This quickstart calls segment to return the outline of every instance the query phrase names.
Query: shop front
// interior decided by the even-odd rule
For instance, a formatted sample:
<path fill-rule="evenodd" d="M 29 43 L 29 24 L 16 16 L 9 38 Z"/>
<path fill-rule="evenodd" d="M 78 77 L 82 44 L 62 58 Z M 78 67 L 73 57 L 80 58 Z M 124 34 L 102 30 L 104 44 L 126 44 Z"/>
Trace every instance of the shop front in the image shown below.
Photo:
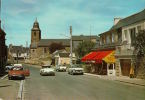
<path fill-rule="evenodd" d="M 95 74 L 106 75 L 111 76 L 115 76 L 115 61 L 114 52 L 116 51 L 112 50 L 107 50 L 105 51 L 100 51 L 92 52 L 82 58 L 82 62 L 89 63 L 87 62 L 91 63 L 94 69 L 93 72 L 97 73 Z"/>

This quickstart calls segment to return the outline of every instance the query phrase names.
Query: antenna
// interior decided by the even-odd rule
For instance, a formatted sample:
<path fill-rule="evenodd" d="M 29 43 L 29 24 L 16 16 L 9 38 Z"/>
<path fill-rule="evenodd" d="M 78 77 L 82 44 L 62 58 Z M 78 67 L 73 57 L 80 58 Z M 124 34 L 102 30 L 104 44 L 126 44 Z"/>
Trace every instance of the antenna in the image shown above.
<path fill-rule="evenodd" d="M 90 24 L 90 41 L 91 43 L 91 38 L 92 30 L 92 26 Z"/>

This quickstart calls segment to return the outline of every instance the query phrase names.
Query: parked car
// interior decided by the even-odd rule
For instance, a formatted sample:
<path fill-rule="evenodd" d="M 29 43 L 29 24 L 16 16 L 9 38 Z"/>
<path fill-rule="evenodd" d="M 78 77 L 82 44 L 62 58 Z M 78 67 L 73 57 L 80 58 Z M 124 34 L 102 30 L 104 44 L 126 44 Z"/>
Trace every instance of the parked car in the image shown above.
<path fill-rule="evenodd" d="M 8 64 L 5 68 L 5 72 L 8 73 L 10 69 L 11 71 L 14 66 L 10 65 L 9 66 Z"/>
<path fill-rule="evenodd" d="M 66 71 L 67 67 L 64 65 L 56 65 L 56 71 Z"/>
<path fill-rule="evenodd" d="M 10 71 L 9 69 L 8 75 L 8 79 L 11 79 L 9 80 L 14 79 L 25 79 L 25 76 L 30 76 L 30 72 L 29 69 L 26 69 L 24 70 L 23 66 L 20 66 L 16 65 L 18 66 L 14 65 L 14 66 Z"/>
<path fill-rule="evenodd" d="M 73 65 L 69 67 L 68 70 L 68 74 L 75 75 L 75 74 L 79 74 L 83 75 L 84 73 L 84 69 L 79 65 Z"/>
<path fill-rule="evenodd" d="M 50 65 L 44 65 L 43 65 L 41 70 L 40 68 L 40 75 L 45 76 L 49 75 L 54 76 L 55 76 L 55 72 L 53 68 L 52 69 Z"/>

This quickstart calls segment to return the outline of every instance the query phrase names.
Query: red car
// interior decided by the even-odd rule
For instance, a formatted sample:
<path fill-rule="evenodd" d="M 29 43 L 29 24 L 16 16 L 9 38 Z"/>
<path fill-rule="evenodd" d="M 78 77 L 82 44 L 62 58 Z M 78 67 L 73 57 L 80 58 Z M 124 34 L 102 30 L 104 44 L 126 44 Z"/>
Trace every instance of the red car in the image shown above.
<path fill-rule="evenodd" d="M 29 69 L 23 70 L 25 69 L 21 66 L 16 66 L 12 68 L 13 69 L 8 72 L 8 76 L 9 80 L 14 79 L 25 79 L 25 76 L 30 76 L 30 72 Z"/>

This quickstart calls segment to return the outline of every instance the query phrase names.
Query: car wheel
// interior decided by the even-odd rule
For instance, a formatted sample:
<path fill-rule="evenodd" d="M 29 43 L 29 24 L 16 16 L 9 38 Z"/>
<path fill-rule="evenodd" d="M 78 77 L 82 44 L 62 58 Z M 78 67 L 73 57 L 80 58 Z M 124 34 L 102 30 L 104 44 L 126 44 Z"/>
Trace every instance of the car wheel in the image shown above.
<path fill-rule="evenodd" d="M 12 79 L 9 75 L 8 79 L 11 80 Z"/>
<path fill-rule="evenodd" d="M 73 71 L 72 73 L 71 71 L 71 75 L 74 75 Z"/>
<path fill-rule="evenodd" d="M 25 79 L 25 75 L 22 79 L 23 81 Z"/>

